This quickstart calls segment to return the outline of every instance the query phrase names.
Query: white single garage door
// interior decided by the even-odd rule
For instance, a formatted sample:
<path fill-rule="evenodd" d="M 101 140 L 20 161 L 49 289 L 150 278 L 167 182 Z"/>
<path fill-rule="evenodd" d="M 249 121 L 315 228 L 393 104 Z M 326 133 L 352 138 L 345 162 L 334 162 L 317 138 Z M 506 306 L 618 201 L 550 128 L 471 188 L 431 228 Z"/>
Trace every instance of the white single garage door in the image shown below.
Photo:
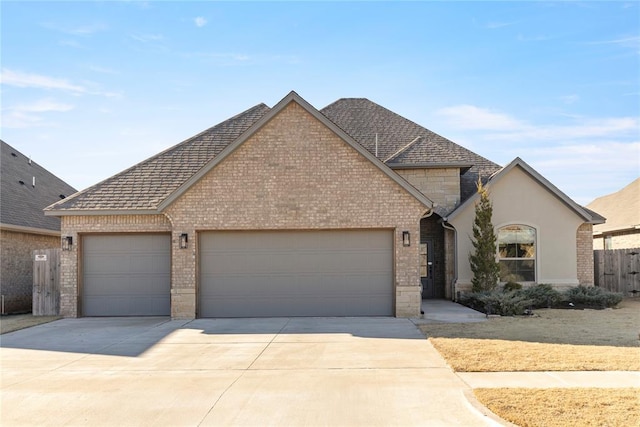
<path fill-rule="evenodd" d="M 199 235 L 200 247 L 199 317 L 327 316 L 389 316 L 394 314 L 393 269 L 393 232 L 389 230 L 335 230 L 329 231 L 259 231 L 237 232 L 204 232 Z"/>
<path fill-rule="evenodd" d="M 84 316 L 170 316 L 170 280 L 171 258 L 171 237 L 167 234 L 124 234 L 122 235 L 85 235 L 82 240 L 82 304 L 81 311 Z"/>

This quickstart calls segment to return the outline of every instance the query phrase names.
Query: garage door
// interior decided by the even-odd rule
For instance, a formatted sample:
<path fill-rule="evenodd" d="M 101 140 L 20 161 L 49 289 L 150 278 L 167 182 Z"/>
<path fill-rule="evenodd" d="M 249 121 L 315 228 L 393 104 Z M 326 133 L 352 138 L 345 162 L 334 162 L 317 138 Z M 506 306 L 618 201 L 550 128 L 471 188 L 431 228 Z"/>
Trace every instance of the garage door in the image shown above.
<path fill-rule="evenodd" d="M 388 230 L 350 230 L 341 231 L 208 232 L 200 234 L 200 268 L 199 317 L 323 316 L 352 316 L 393 315 L 393 232 Z"/>
<path fill-rule="evenodd" d="M 163 316 L 170 315 L 170 297 L 171 239 L 170 235 L 161 235 L 133 234 L 123 235 L 85 236 L 82 241 L 83 260 L 82 305 L 83 316 Z"/>

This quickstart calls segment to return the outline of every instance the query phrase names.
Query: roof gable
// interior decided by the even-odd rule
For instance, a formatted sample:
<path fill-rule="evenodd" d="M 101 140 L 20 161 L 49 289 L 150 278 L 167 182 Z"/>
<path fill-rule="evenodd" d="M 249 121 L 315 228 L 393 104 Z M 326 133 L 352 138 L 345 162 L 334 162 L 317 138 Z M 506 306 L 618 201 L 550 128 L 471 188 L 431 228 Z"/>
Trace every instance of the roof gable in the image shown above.
<path fill-rule="evenodd" d="M 513 169 L 517 167 L 522 170 L 537 183 L 553 195 L 578 216 L 588 223 L 596 224 L 604 222 L 604 218 L 596 213 L 585 208 L 579 205 L 520 158 L 518 157 L 509 164 L 492 176 L 486 184 L 488 189 L 494 184 L 502 179 Z M 477 192 L 452 212 L 444 221 L 452 220 L 469 206 L 474 205 L 480 196 Z"/>
<path fill-rule="evenodd" d="M 3 141 L 1 142 L 0 188 L 0 223 L 6 228 L 47 230 L 60 231 L 60 219 L 47 217 L 43 213 L 44 208 L 50 204 L 76 192 L 76 190 L 65 182 Z"/>
<path fill-rule="evenodd" d="M 172 203 L 211 170 L 239 147 L 267 123 L 277 115 L 292 102 L 296 103 L 333 132 L 359 153 L 370 161 L 382 172 L 398 184 L 409 193 L 429 208 L 433 208 L 433 202 L 386 166 L 344 131 L 317 110 L 295 92 L 293 90 L 266 114 L 258 120 L 239 137 L 225 148 L 206 165 L 186 181 L 158 206 L 158 210 L 162 211 Z"/>

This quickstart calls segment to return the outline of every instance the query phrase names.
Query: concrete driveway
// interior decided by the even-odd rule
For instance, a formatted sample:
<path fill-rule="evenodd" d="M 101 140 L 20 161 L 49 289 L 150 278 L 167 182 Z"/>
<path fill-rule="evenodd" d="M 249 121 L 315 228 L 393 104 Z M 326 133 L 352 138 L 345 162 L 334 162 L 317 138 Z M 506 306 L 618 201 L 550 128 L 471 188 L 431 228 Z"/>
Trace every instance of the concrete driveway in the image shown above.
<path fill-rule="evenodd" d="M 464 395 L 470 391 L 452 371 L 410 320 L 390 318 L 279 318 L 257 319 L 201 319 L 193 321 L 173 321 L 163 318 L 85 318 L 62 320 L 1 336 L 1 425 L 183 426 L 212 425 L 309 425 L 357 426 L 362 425 L 460 425 L 469 426 L 496 425 L 471 404 Z"/>

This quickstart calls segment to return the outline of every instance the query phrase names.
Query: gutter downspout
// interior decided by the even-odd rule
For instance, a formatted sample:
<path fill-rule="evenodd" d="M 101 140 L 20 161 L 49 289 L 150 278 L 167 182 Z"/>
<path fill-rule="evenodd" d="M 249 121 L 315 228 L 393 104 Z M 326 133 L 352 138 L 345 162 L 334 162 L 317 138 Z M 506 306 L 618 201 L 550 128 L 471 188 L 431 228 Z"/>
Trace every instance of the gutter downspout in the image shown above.
<path fill-rule="evenodd" d="M 453 248 L 454 256 L 454 276 L 450 285 L 451 289 L 451 295 L 452 301 L 456 301 L 455 288 L 455 284 L 458 278 L 458 264 L 457 241 L 457 230 L 452 226 L 447 224 L 447 219 L 448 218 L 444 217 L 442 223 L 443 228 L 450 230 L 454 232 Z"/>

